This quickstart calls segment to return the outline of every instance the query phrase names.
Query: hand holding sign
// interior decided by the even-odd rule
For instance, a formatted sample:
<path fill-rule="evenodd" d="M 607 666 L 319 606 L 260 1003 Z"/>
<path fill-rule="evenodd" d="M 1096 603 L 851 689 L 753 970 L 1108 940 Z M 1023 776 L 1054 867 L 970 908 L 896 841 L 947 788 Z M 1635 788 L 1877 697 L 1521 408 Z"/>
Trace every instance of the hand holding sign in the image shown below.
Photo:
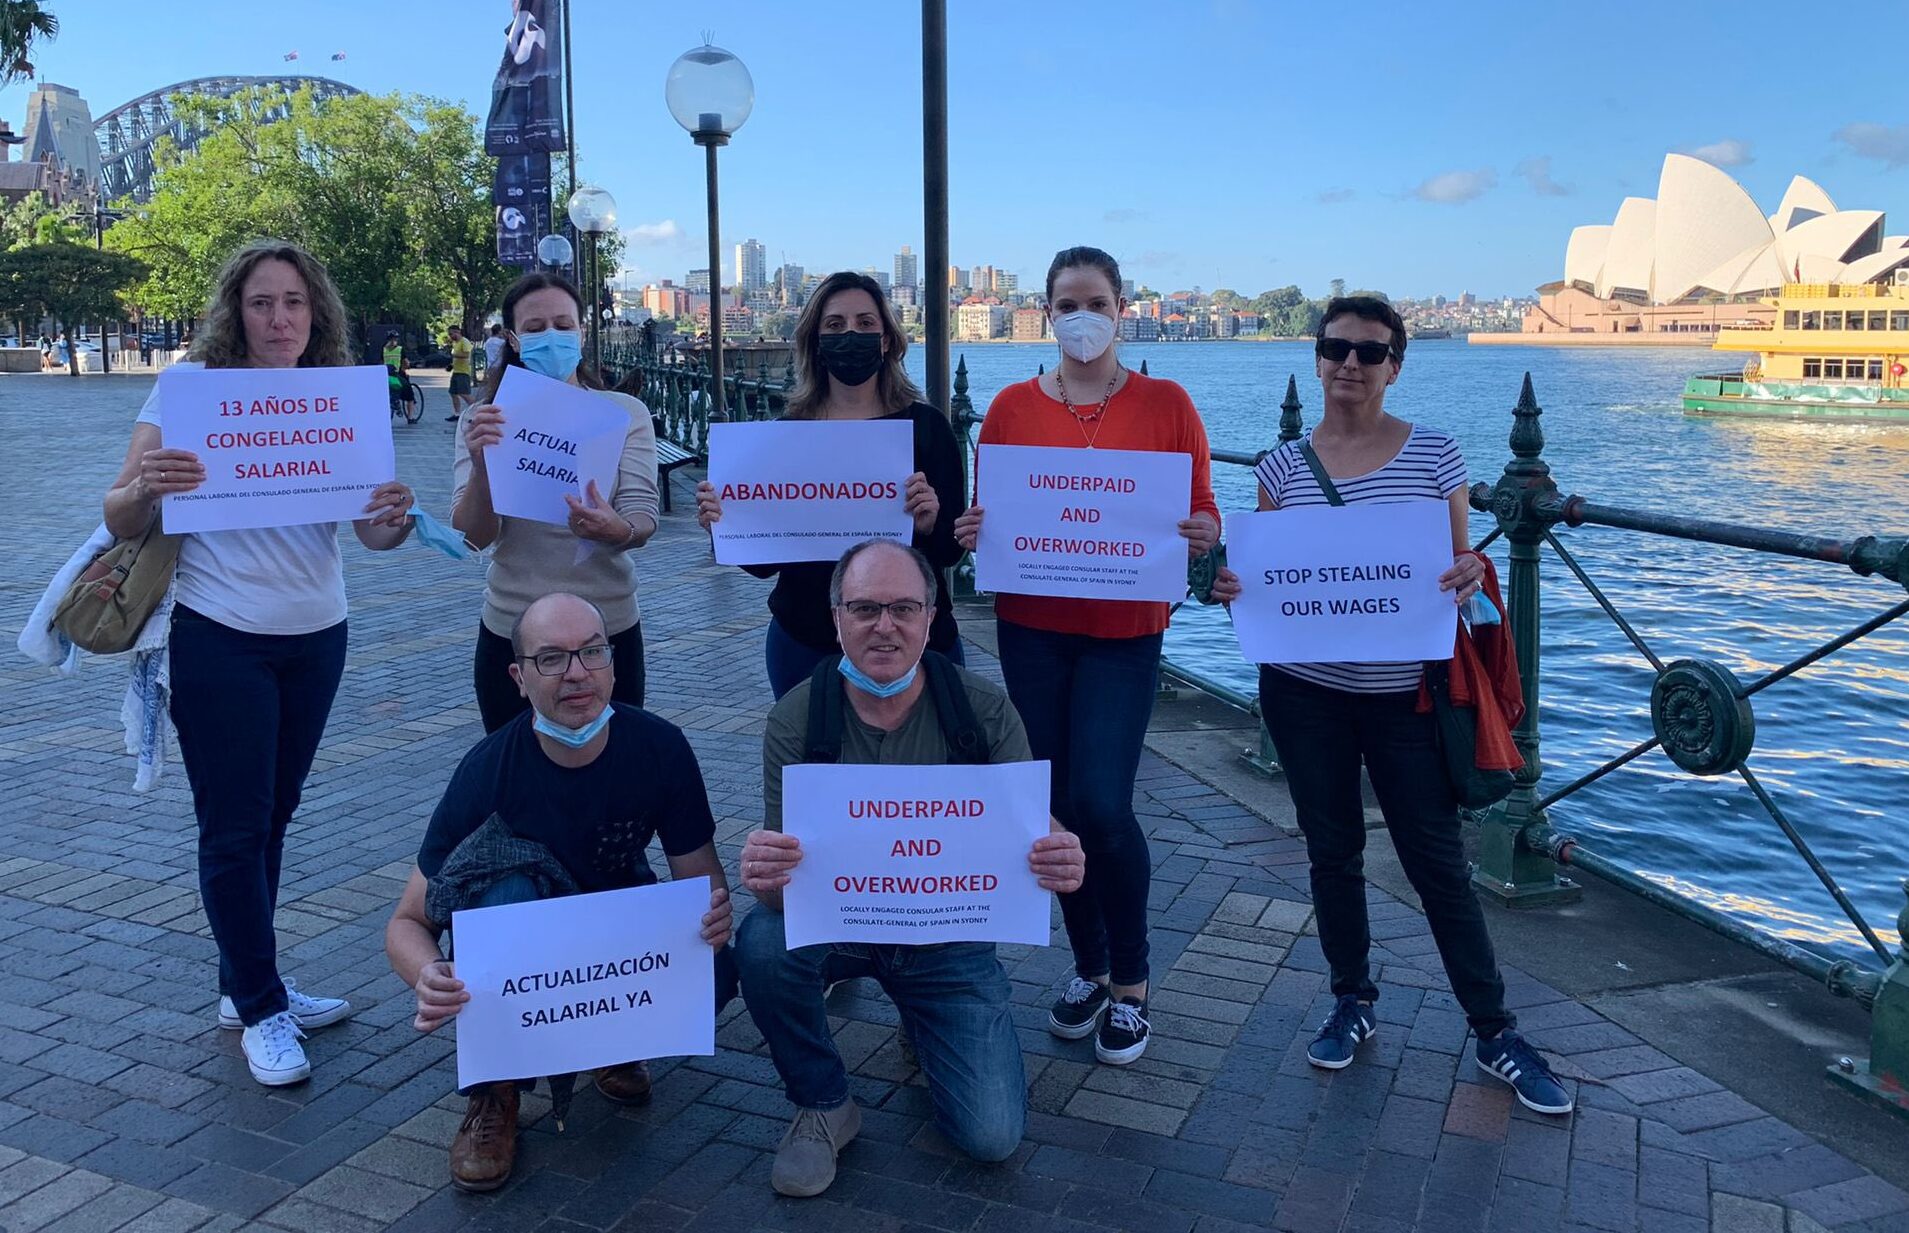
<path fill-rule="evenodd" d="M 466 436 L 482 432 L 484 457 L 493 510 L 499 515 L 573 527 L 571 498 L 582 498 L 590 481 L 613 493 L 623 444 L 630 427 L 629 415 L 618 403 L 597 393 L 514 366 L 507 369 L 498 387 L 496 407 L 474 414 Z"/>

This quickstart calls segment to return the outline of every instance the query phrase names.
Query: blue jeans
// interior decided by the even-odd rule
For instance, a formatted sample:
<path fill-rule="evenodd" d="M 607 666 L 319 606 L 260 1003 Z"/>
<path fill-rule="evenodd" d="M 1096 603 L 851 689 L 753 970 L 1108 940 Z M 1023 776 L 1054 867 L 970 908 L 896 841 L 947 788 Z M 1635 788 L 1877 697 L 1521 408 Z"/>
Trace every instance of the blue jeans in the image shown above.
<path fill-rule="evenodd" d="M 809 679 L 823 660 L 837 653 L 833 647 L 825 651 L 816 650 L 789 634 L 773 616 L 767 626 L 765 636 L 765 667 L 774 697 L 778 700 L 799 684 Z M 965 655 L 960 640 L 956 639 L 952 646 L 941 653 L 957 665 L 965 665 Z"/>
<path fill-rule="evenodd" d="M 285 836 L 318 747 L 343 670 L 347 639 L 346 622 L 303 635 L 262 635 L 233 628 L 179 605 L 170 631 L 171 715 L 193 797 L 199 832 L 198 867 L 203 906 L 219 951 L 219 986 L 246 1025 L 255 1024 L 286 1010 L 289 1003 L 277 967 L 274 919 Z"/>
<path fill-rule="evenodd" d="M 1138 766 L 1157 688 L 1162 635 L 1115 639 L 1051 632 L 998 620 L 998 649 L 1006 689 L 1025 726 L 1034 759 L 1051 761 L 1051 810 L 1062 825 L 1078 836 L 1087 861 L 1081 889 L 1059 897 L 1079 976 L 1091 979 L 1110 976 L 1115 985 L 1138 985 L 1149 978 L 1147 918 L 1152 858 L 1132 804 Z"/>
<path fill-rule="evenodd" d="M 838 944 L 787 949 L 783 915 L 758 904 L 744 920 L 735 945 L 748 1010 L 767 1043 L 790 1100 L 799 1108 L 833 1109 L 849 1099 L 847 1072 L 832 1038 L 823 998 L 827 983 L 870 976 L 878 981 L 902 1014 L 930 1089 L 938 1128 L 958 1148 L 975 1160 L 1000 1161 L 1013 1154 L 1024 1133 L 1026 1092 L 1022 1055 L 1009 1007 L 1009 983 L 990 943 L 952 943 L 922 946 Z"/>

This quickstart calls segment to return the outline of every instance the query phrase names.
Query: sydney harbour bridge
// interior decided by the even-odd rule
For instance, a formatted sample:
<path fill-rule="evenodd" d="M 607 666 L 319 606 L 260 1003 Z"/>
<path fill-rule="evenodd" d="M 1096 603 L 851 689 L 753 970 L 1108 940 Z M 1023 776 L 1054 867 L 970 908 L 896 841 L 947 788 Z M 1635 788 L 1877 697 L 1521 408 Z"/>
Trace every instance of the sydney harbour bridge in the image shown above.
<path fill-rule="evenodd" d="M 180 150 L 191 150 L 206 134 L 206 130 L 189 126 L 174 110 L 171 100 L 180 95 L 222 98 L 256 87 L 267 87 L 292 92 L 309 87 L 319 100 L 361 93 L 356 87 L 325 77 L 303 75 L 203 77 L 172 84 L 146 94 L 109 111 L 98 119 L 94 127 L 99 150 L 103 199 L 112 200 L 130 197 L 139 202 L 150 198 L 155 170 L 154 147 L 161 137 L 171 137 Z M 266 113 L 268 119 L 282 118 L 288 109 L 282 102 Z"/>

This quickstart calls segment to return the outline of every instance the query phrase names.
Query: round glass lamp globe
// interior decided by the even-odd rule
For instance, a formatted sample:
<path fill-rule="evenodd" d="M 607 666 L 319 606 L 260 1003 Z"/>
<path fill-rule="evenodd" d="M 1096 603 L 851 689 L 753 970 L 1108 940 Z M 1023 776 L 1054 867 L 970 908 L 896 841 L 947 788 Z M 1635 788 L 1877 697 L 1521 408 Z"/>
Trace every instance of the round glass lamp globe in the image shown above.
<path fill-rule="evenodd" d="M 617 222 L 617 208 L 613 197 L 606 190 L 591 184 L 579 185 L 571 197 L 567 207 L 568 219 L 578 231 L 586 233 L 601 233 L 614 230 Z"/>
<path fill-rule="evenodd" d="M 726 136 L 738 130 L 751 114 L 754 98 L 753 81 L 746 67 L 734 54 L 707 43 L 680 56 L 669 69 L 665 89 L 666 101 L 673 118 L 691 134 L 719 132 Z"/>
<path fill-rule="evenodd" d="M 569 265 L 573 257 L 573 246 L 566 236 L 554 233 L 545 236 L 539 240 L 536 250 L 537 257 L 540 263 L 546 266 L 556 267 Z"/>

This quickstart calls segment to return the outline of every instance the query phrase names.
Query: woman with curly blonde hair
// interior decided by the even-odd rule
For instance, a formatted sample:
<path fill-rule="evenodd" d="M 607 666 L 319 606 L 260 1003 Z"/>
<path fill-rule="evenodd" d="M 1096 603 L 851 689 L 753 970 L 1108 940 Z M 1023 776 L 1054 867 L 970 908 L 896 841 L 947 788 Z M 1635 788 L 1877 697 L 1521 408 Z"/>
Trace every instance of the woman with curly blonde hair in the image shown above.
<path fill-rule="evenodd" d="M 279 977 L 273 921 L 285 835 L 319 744 L 342 673 L 346 646 L 346 596 L 335 522 L 309 525 L 196 533 L 183 536 L 177 562 L 170 640 L 171 714 L 198 815 L 201 898 L 219 950 L 220 1026 L 243 1031 L 242 1046 L 254 1078 L 271 1087 L 308 1079 L 311 1069 L 299 1042 L 305 1029 L 337 1024 L 352 1012 L 344 999 L 309 997 Z M 223 268 L 187 363 L 210 368 L 338 367 L 350 363 L 343 305 L 324 266 L 299 246 L 263 238 L 242 247 Z M 193 491 L 205 480 L 205 466 L 192 451 L 161 447 L 161 404 L 156 387 L 138 416 L 124 463 L 104 502 L 106 527 L 121 539 L 140 537 L 152 526 L 164 496 Z M 378 487 L 353 529 L 366 548 L 383 551 L 400 545 L 410 530 L 411 491 L 395 479 Z"/>

